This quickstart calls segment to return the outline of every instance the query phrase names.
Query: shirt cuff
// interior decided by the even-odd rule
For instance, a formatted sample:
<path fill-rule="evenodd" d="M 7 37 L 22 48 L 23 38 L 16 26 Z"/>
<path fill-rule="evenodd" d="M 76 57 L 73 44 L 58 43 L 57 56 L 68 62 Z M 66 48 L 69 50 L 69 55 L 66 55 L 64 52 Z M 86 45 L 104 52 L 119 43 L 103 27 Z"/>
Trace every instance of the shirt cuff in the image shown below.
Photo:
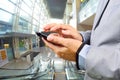
<path fill-rule="evenodd" d="M 85 69 L 85 62 L 87 54 L 90 48 L 90 45 L 85 44 L 83 43 L 77 51 L 76 56 L 76 65 L 78 69 Z"/>
<path fill-rule="evenodd" d="M 85 32 L 81 31 L 80 34 L 81 35 L 83 40 L 82 41 L 87 44 L 90 44 L 90 39 L 91 31 L 87 31 Z"/>

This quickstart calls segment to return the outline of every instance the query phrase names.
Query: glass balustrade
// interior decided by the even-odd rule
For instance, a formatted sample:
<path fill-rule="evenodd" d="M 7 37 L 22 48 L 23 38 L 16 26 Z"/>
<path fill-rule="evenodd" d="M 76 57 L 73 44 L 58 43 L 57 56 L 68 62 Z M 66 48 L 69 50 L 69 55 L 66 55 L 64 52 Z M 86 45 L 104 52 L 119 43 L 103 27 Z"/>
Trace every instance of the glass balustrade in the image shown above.
<path fill-rule="evenodd" d="M 49 49 L 45 48 L 41 51 L 44 51 L 40 53 L 35 57 L 34 58 L 34 59 L 32 63 L 33 63 L 30 67 L 30 64 L 28 67 L 24 67 L 28 64 L 25 59 L 22 58 L 18 60 L 14 61 L 11 62 L 11 65 L 8 65 L 8 64 L 4 66 L 1 68 L 0 69 L 0 80 L 2 79 L 3 80 L 53 80 L 54 78 L 54 67 L 52 58 L 50 57 L 51 55 L 49 53 Z"/>
<path fill-rule="evenodd" d="M 83 70 L 78 70 L 76 67 L 75 62 L 66 61 L 66 66 L 65 64 L 66 67 L 65 68 L 67 80 L 84 80 L 85 71 Z"/>
<path fill-rule="evenodd" d="M 43 47 L 41 48 L 40 49 L 41 52 L 35 57 L 34 58 L 32 63 L 33 63 L 32 65 L 28 65 L 28 62 L 27 64 L 26 59 L 22 58 L 18 60 L 10 62 L 11 64 L 12 65 L 8 65 L 8 64 L 1 68 L 0 69 L 0 80 L 57 80 L 55 79 L 60 80 L 84 80 L 84 76 L 85 72 L 84 70 L 77 70 L 75 64 L 75 62 L 65 61 L 55 56 L 55 52 L 54 54 L 49 48 Z M 61 76 L 59 79 L 55 77 L 57 77 L 58 74 L 58 77 Z"/>
<path fill-rule="evenodd" d="M 85 6 L 82 5 L 82 6 L 79 13 L 79 22 L 81 22 L 88 18 L 94 14 L 96 13 L 96 11 L 99 0 L 90 0 L 86 2 L 87 3 L 83 5 Z"/>

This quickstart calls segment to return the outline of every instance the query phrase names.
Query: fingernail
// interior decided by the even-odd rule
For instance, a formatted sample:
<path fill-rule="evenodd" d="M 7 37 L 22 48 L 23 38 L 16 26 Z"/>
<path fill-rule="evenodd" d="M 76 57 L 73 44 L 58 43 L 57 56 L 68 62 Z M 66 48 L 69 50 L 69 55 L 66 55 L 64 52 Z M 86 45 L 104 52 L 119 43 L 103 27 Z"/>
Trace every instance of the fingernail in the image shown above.
<path fill-rule="evenodd" d="M 54 31 L 54 28 L 51 28 L 50 31 Z"/>
<path fill-rule="evenodd" d="M 47 38 L 47 40 L 52 41 L 53 40 L 53 36 L 49 35 Z"/>

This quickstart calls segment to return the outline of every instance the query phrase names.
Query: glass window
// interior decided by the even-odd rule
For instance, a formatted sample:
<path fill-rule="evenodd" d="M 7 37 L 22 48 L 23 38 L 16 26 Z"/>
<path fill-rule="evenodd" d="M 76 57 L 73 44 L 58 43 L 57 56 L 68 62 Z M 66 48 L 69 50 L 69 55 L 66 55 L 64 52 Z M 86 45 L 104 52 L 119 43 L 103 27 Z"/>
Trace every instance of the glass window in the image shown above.
<path fill-rule="evenodd" d="M 41 0 L 36 0 L 36 4 L 37 2 L 39 5 L 40 1 Z"/>
<path fill-rule="evenodd" d="M 24 33 L 30 33 L 31 31 L 31 23 L 30 23 L 24 19 L 22 18 L 20 18 L 19 21 L 19 27 L 18 31 Z"/>
<path fill-rule="evenodd" d="M 1 24 L 1 21 L 0 23 L 0 34 L 5 34 L 7 32 L 11 32 L 12 30 L 12 25 L 7 25 L 7 23 L 5 24 Z"/>
<path fill-rule="evenodd" d="M 38 25 L 39 24 L 37 20 L 35 19 L 33 19 L 33 23 L 34 25 Z"/>
<path fill-rule="evenodd" d="M 21 18 L 19 20 L 19 31 L 21 32 L 25 32 L 29 29 L 27 29 L 28 25 L 28 22 Z"/>
<path fill-rule="evenodd" d="M 6 37 L 2 39 L 3 41 L 3 45 L 2 43 L 3 47 L 7 50 L 8 59 L 10 60 L 13 60 L 14 56 L 13 55 L 13 50 L 12 45 L 13 47 L 12 42 L 12 38 L 8 37 Z"/>
<path fill-rule="evenodd" d="M 80 4 L 81 9 L 87 4 L 89 0 L 82 0 L 81 5 Z"/>
<path fill-rule="evenodd" d="M 26 20 L 30 22 L 31 21 L 31 17 L 25 12 L 22 10 L 20 12 L 20 17 L 25 19 Z"/>
<path fill-rule="evenodd" d="M 0 49 L 3 49 L 3 41 L 0 37 Z"/>
<path fill-rule="evenodd" d="M 21 7 L 23 11 L 24 11 L 30 15 L 32 15 L 32 9 L 27 6 L 23 1 Z"/>
<path fill-rule="evenodd" d="M 34 0 L 29 0 L 33 3 L 36 1 Z"/>
<path fill-rule="evenodd" d="M 26 42 L 25 38 L 19 38 L 19 52 L 21 53 L 26 51 L 28 46 L 28 44 L 26 48 Z"/>
<path fill-rule="evenodd" d="M 34 9 L 34 13 L 33 17 L 37 20 L 39 20 L 40 14 L 40 8 L 37 4 L 37 2 Z"/>
<path fill-rule="evenodd" d="M 21 18 L 19 20 L 19 25 L 24 26 L 28 26 L 28 22 Z"/>
<path fill-rule="evenodd" d="M 28 8 L 33 8 L 33 3 L 29 0 L 22 0 L 30 7 Z"/>
<path fill-rule="evenodd" d="M 32 38 L 32 48 L 37 48 L 38 46 L 39 41 L 36 40 L 40 38 L 38 38 L 35 36 Z"/>
<path fill-rule="evenodd" d="M 33 25 L 32 29 L 33 27 L 33 33 L 36 34 L 34 33 L 39 31 L 39 27 L 37 25 Z"/>
<path fill-rule="evenodd" d="M 34 14 L 34 20 L 35 18 L 38 22 L 40 18 L 40 17 L 39 13 L 35 13 L 37 14 Z"/>
<path fill-rule="evenodd" d="M 17 2 L 17 0 L 8 0 L 16 4 Z"/>
<path fill-rule="evenodd" d="M 15 7 L 16 6 L 9 1 L 7 0 L 1 0 L 0 3 L 0 8 L 1 8 L 8 11 L 9 12 L 14 13 Z"/>
<path fill-rule="evenodd" d="M 3 21 L 11 23 L 12 21 L 12 14 L 11 14 L 0 9 L 0 21 Z"/>

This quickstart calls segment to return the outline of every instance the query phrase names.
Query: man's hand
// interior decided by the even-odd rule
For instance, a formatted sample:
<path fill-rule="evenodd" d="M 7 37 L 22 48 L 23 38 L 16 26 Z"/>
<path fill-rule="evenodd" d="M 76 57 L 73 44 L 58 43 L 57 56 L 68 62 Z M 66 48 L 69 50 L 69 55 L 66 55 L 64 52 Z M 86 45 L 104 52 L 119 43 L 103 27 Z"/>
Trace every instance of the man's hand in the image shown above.
<path fill-rule="evenodd" d="M 44 27 L 44 31 L 53 31 L 58 33 L 64 37 L 67 38 L 71 38 L 82 41 L 82 37 L 75 28 L 74 28 L 69 25 L 64 24 L 60 24 L 52 23 L 54 24 L 49 24 Z"/>
<path fill-rule="evenodd" d="M 72 61 L 75 61 L 76 53 L 76 52 L 82 43 L 81 41 L 74 39 L 68 38 L 64 38 L 60 36 L 58 36 L 54 34 L 50 34 L 47 38 L 47 40 L 44 40 L 43 38 L 43 40 L 47 46 L 53 50 L 57 55 L 64 59 Z"/>
<path fill-rule="evenodd" d="M 72 52 L 72 51 L 67 48 L 63 46 L 56 45 L 49 42 L 44 39 L 43 40 L 48 47 L 52 49 L 55 53 L 55 54 L 59 55 L 57 56 L 66 60 L 73 61 L 77 60 L 76 59 L 76 54 Z"/>

